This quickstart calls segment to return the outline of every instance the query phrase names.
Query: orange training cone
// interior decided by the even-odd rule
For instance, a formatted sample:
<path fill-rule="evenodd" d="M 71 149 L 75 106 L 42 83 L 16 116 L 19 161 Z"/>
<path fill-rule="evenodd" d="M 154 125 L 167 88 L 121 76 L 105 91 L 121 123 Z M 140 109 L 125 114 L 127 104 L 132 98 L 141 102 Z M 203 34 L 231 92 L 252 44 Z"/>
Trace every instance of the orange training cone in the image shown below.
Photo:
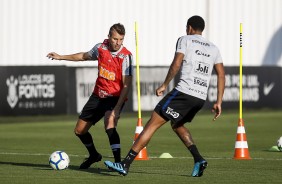
<path fill-rule="evenodd" d="M 142 120 L 141 118 L 138 118 L 138 120 L 135 132 L 135 136 L 134 141 L 138 138 L 139 134 L 143 131 Z M 149 160 L 149 159 L 147 155 L 147 151 L 145 146 L 138 154 L 135 159 L 136 160 Z"/>
<path fill-rule="evenodd" d="M 246 136 L 246 132 L 245 131 L 243 119 L 240 118 L 238 124 L 237 132 L 237 136 L 236 140 L 235 147 L 234 159 L 251 159 L 250 155 L 249 157 L 248 145 Z"/>

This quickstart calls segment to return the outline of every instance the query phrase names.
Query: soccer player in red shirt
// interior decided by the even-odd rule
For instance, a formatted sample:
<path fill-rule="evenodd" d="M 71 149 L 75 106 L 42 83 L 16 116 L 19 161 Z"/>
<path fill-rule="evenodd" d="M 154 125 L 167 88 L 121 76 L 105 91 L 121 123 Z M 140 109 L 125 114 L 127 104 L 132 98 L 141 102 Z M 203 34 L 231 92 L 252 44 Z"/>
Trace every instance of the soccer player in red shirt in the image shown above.
<path fill-rule="evenodd" d="M 85 61 L 90 60 L 98 61 L 98 77 L 92 94 L 80 113 L 74 132 L 78 136 L 89 152 L 89 157 L 80 165 L 80 169 L 88 169 L 93 163 L 101 161 L 102 156 L 96 149 L 91 134 L 89 133 L 89 129 L 104 117 L 104 123 L 106 132 L 108 136 L 111 148 L 116 162 L 121 162 L 120 140 L 119 135 L 116 129 L 119 117 L 127 97 L 130 88 L 132 84 L 132 67 L 133 57 L 130 51 L 127 50 L 123 45 L 125 33 L 125 29 L 123 25 L 119 23 L 112 25 L 109 31 L 108 38 L 101 43 L 96 44 L 90 51 L 67 55 L 60 55 L 54 52 L 49 53 L 47 57 L 53 60 Z"/>

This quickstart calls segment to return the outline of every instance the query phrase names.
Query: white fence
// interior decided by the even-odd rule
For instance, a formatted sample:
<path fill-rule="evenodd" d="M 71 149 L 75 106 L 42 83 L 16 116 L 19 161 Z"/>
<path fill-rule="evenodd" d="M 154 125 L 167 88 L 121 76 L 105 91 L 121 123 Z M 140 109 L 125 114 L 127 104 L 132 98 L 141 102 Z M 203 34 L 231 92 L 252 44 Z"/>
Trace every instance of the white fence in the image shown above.
<path fill-rule="evenodd" d="M 244 65 L 251 66 L 269 65 L 282 66 L 282 12 L 282 0 L 276 0 L 152 0 L 27 0 L 0 0 L 0 20 L 1 24 L 0 35 L 0 66 L 29 65 L 42 65 L 95 66 L 94 62 L 76 63 L 57 61 L 50 61 L 45 57 L 48 52 L 55 51 L 61 54 L 68 54 L 83 51 L 87 51 L 92 48 L 95 43 L 100 42 L 107 37 L 109 27 L 113 24 L 119 22 L 123 23 L 126 28 L 125 46 L 135 54 L 134 22 L 137 21 L 139 25 L 140 66 L 169 66 L 174 54 L 175 44 L 178 37 L 185 34 L 186 22 L 189 17 L 196 14 L 201 16 L 205 19 L 207 24 L 204 36 L 214 42 L 221 50 L 225 65 L 230 66 L 237 66 L 239 58 L 239 24 L 243 22 L 243 59 Z"/>

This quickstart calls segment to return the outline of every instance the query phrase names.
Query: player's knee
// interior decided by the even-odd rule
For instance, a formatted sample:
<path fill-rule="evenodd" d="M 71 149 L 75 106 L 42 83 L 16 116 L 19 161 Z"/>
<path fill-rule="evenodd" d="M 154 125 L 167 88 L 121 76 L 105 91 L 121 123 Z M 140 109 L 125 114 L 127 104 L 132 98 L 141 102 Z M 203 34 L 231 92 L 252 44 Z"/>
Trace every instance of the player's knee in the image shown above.
<path fill-rule="evenodd" d="M 108 121 L 108 119 L 105 119 L 104 123 L 104 127 L 106 131 L 108 129 L 115 128 L 116 127 L 114 123 L 115 122 Z"/>
<path fill-rule="evenodd" d="M 74 129 L 74 134 L 78 136 L 78 135 L 82 135 L 86 134 L 92 125 L 90 122 L 82 121 L 84 120 L 79 119 Z"/>
<path fill-rule="evenodd" d="M 178 129 L 180 126 L 174 123 L 171 123 L 171 127 L 174 132 L 178 132 Z"/>
<path fill-rule="evenodd" d="M 75 129 L 74 130 L 74 134 L 77 136 L 81 135 L 80 132 Z"/>
<path fill-rule="evenodd" d="M 76 128 L 74 129 L 74 133 L 77 137 L 78 136 L 85 134 L 85 132 Z"/>

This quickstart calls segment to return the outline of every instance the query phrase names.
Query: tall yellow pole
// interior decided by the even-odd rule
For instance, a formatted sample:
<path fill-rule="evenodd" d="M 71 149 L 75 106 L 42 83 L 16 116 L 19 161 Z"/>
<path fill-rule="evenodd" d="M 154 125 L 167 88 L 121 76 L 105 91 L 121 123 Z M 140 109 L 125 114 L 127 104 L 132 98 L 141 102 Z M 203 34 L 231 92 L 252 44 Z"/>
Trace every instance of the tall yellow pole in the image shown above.
<path fill-rule="evenodd" d="M 136 76 L 137 82 L 136 80 L 137 86 L 137 91 L 138 107 L 138 118 L 141 119 L 141 109 L 140 94 L 140 78 L 139 63 L 139 55 L 138 51 L 139 53 L 138 42 L 138 25 L 136 21 L 135 24 L 135 37 L 136 41 L 135 39 L 136 47 Z"/>
<path fill-rule="evenodd" d="M 240 79 L 239 92 L 239 117 L 241 120 L 243 116 L 242 113 L 242 101 L 243 101 L 242 97 L 243 93 L 242 95 L 243 91 L 242 93 L 243 89 L 242 91 L 243 84 L 241 83 L 243 83 L 242 76 L 243 75 L 242 68 L 243 63 L 242 60 L 242 46 L 243 48 L 242 41 L 243 41 L 242 38 L 243 40 L 242 35 L 243 37 L 242 32 L 242 23 L 240 23 L 240 70 L 239 68 L 240 72 L 239 70 Z"/>
<path fill-rule="evenodd" d="M 141 110 L 140 93 L 140 77 L 139 64 L 138 41 L 138 25 L 136 21 L 135 23 L 135 31 L 136 55 L 136 76 L 137 90 L 138 108 L 138 119 L 136 128 L 135 132 L 135 136 L 134 141 L 135 141 L 143 130 L 142 120 L 141 115 Z M 146 147 L 144 147 L 138 154 L 135 159 L 136 160 L 149 160 Z"/>
<path fill-rule="evenodd" d="M 240 112 L 239 118 L 237 130 L 237 133 L 235 145 L 234 159 L 251 159 L 250 155 L 249 154 L 247 139 L 245 130 L 244 126 L 244 122 L 242 116 L 242 105 L 243 97 L 242 99 L 243 94 L 242 92 L 243 84 L 242 75 L 243 77 L 242 70 L 243 66 L 242 55 L 242 32 L 242 23 L 240 23 L 240 67 L 239 71 L 240 75 L 239 93 L 239 114 Z"/>

